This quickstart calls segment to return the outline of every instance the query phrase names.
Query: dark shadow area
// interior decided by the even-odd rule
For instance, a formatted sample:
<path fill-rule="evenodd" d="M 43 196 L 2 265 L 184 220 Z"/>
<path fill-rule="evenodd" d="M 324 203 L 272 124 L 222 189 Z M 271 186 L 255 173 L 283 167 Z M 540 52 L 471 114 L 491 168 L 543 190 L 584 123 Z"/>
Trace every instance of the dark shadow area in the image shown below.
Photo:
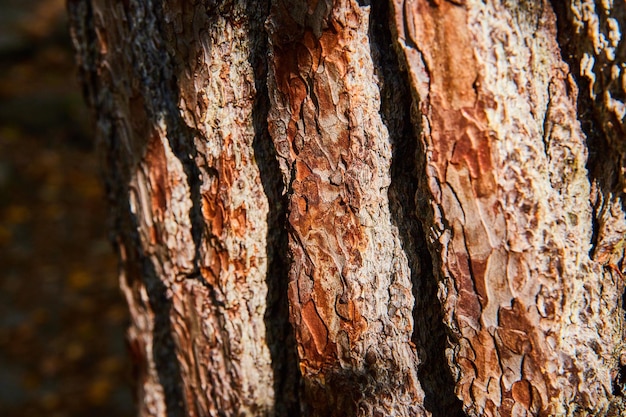
<path fill-rule="evenodd" d="M 127 163 L 129 159 L 121 155 L 126 151 L 120 142 L 120 136 L 115 126 L 108 130 L 106 158 L 110 169 L 118 168 L 108 176 L 106 181 L 112 217 L 112 241 L 119 239 L 124 243 L 126 262 L 119 266 L 124 269 L 128 286 L 139 292 L 139 287 L 144 287 L 148 296 L 149 306 L 154 316 L 152 338 L 152 357 L 160 383 L 163 388 L 167 417 L 184 417 L 184 413 L 181 374 L 177 357 L 170 316 L 173 302 L 167 297 L 168 289 L 160 278 L 149 255 L 143 252 L 141 241 L 138 234 L 139 224 L 136 217 L 132 212 L 128 198 L 131 194 L 129 189 L 131 170 Z M 139 357 L 133 362 L 134 370 L 135 384 L 142 383 L 138 379 L 147 372 L 138 368 L 147 364 L 146 359 Z M 144 348 L 135 351 L 131 345 L 129 350 L 135 354 L 144 354 Z M 123 251 L 115 244 L 119 254 Z"/>
<path fill-rule="evenodd" d="M 464 417 L 461 402 L 454 393 L 454 382 L 445 355 L 445 350 L 448 345 L 446 328 L 443 322 L 442 309 L 437 296 L 437 280 L 433 273 L 432 259 L 426 243 L 426 236 L 423 227 L 429 208 L 426 203 L 418 207 L 416 201 L 419 188 L 420 177 L 425 178 L 424 163 L 417 163 L 425 158 L 423 150 L 419 149 L 418 129 L 413 124 L 411 113 L 412 100 L 408 74 L 401 67 L 393 45 L 388 1 L 371 2 L 370 36 L 372 53 L 381 87 L 381 114 L 389 133 L 392 144 L 391 184 L 389 190 L 390 209 L 393 223 L 398 229 L 403 248 L 408 258 L 415 300 L 413 341 L 416 345 L 419 358 L 422 362 L 418 372 L 420 381 L 425 393 L 425 407 L 435 417 Z"/>
<path fill-rule="evenodd" d="M 167 417 L 186 417 L 182 384 L 181 373 L 177 356 L 170 316 L 172 308 L 172 302 L 167 296 L 168 289 L 158 275 L 149 256 L 142 251 L 139 236 L 131 231 L 139 230 L 139 226 L 134 215 L 131 214 L 130 206 L 126 206 L 125 215 L 129 217 L 130 226 L 123 226 L 128 233 L 126 237 L 129 241 L 126 245 L 128 252 L 136 252 L 130 258 L 126 267 L 130 280 L 141 280 L 146 289 L 149 298 L 150 308 L 154 315 L 153 328 L 153 344 L 152 349 L 153 359 L 159 379 L 160 384 L 163 388 Z M 133 265 L 141 265 L 141 271 L 131 278 Z"/>
<path fill-rule="evenodd" d="M 134 416 L 130 379 L 130 366 L 124 344 L 127 310 L 119 290 L 115 256 L 107 238 L 105 193 L 99 177 L 97 158 L 93 151 L 93 133 L 81 94 L 68 31 L 64 0 L 0 0 L 0 415 L 10 417 L 53 416 Z"/>
<path fill-rule="evenodd" d="M 269 1 L 247 1 L 246 6 L 250 29 L 252 43 L 248 59 L 255 72 L 256 99 L 253 110 L 253 119 L 255 134 L 253 144 L 255 159 L 259 169 L 263 187 L 269 203 L 267 247 L 268 264 L 267 279 L 267 310 L 265 314 L 266 337 L 271 355 L 276 403 L 274 413 L 278 416 L 300 416 L 299 393 L 299 373 L 294 336 L 289 321 L 287 290 L 289 265 L 287 260 L 286 203 L 282 194 L 283 185 L 276 155 L 267 127 L 267 116 L 269 108 L 269 99 L 267 89 L 267 37 L 263 26 L 269 11 Z M 214 307 L 221 305 L 214 288 L 205 281 L 200 273 L 201 260 L 199 252 L 203 241 L 206 227 L 202 212 L 201 179 L 201 170 L 196 161 L 197 153 L 195 140 L 208 140 L 186 124 L 179 111 L 181 81 L 186 76 L 181 72 L 186 71 L 189 58 L 203 52 L 192 48 L 177 52 L 177 56 L 168 55 L 165 47 L 160 51 L 154 51 L 155 55 L 161 53 L 160 61 L 165 63 L 160 79 L 171 81 L 162 91 L 162 97 L 168 106 L 164 110 L 169 131 L 183 133 L 178 135 L 168 135 L 170 146 L 183 166 L 189 182 L 192 204 L 190 217 L 196 253 L 194 270 L 188 277 L 199 280 L 209 289 Z M 200 17 L 194 17 L 196 26 L 211 27 L 213 19 L 220 13 L 225 14 L 230 13 L 228 4 L 215 4 Z M 163 5 L 156 1 L 155 12 L 157 22 L 165 22 Z M 161 34 L 167 33 L 166 28 L 161 27 Z M 177 45 L 169 45 L 173 50 Z M 195 48 L 203 47 L 199 43 Z"/>
<path fill-rule="evenodd" d="M 200 272 L 201 260 L 201 248 L 205 230 L 205 225 L 202 212 L 201 179 L 201 171 L 196 162 L 197 153 L 195 141 L 202 136 L 189 126 L 182 117 L 179 106 L 180 96 L 178 83 L 179 73 L 182 69 L 177 65 L 176 58 L 168 53 L 167 40 L 163 38 L 167 32 L 161 25 L 165 22 L 164 2 L 156 1 L 147 1 L 144 17 L 147 26 L 159 28 L 159 34 L 153 34 L 155 41 L 143 43 L 142 56 L 136 57 L 149 72 L 155 72 L 157 76 L 148 80 L 141 73 L 133 75 L 138 79 L 143 81 L 143 93 L 149 103 L 161 105 L 152 111 L 163 115 L 167 131 L 167 138 L 170 148 L 182 165 L 190 192 L 191 205 L 189 217 L 194 248 L 193 270 L 187 272 L 187 278 L 196 279 L 208 288 L 214 306 L 220 306 L 214 288 L 205 281 Z M 183 382 L 171 320 L 172 303 L 166 296 L 167 287 L 156 272 L 150 260 L 145 254 L 140 254 L 143 266 L 142 277 L 149 295 L 151 307 L 154 314 L 153 349 L 153 357 L 161 385 L 164 389 L 167 417 L 185 417 L 186 413 L 183 389 Z M 136 223 L 120 230 L 139 230 Z M 156 114 L 149 117 L 150 120 L 157 120 Z M 134 244 L 140 248 L 140 243 L 137 239 Z M 126 210 L 130 213 L 130 207 Z"/>
<path fill-rule="evenodd" d="M 263 25 L 269 13 L 270 1 L 248 0 L 246 6 L 252 33 L 258 34 L 254 39 L 248 59 L 255 73 L 256 98 L 253 113 L 255 136 L 252 144 L 264 191 L 269 203 L 267 246 L 268 268 L 266 281 L 267 287 L 267 309 L 265 314 L 266 338 L 270 350 L 274 380 L 275 402 L 275 416 L 301 416 L 300 395 L 301 391 L 295 337 L 289 318 L 288 285 L 289 264 L 287 222 L 287 204 L 286 197 L 283 193 L 284 185 L 275 149 L 268 130 L 268 113 L 270 105 L 267 84 L 267 73 L 268 69 L 267 54 L 269 47 L 266 33 Z"/>
<path fill-rule="evenodd" d="M 126 257 L 126 263 L 121 265 L 125 270 L 127 282 L 130 287 L 144 286 L 148 296 L 150 309 L 154 316 L 153 326 L 152 357 L 164 394 L 167 417 L 182 417 L 186 415 L 184 408 L 181 375 L 178 361 L 176 357 L 176 350 L 170 318 L 172 303 L 167 296 L 168 289 L 161 280 L 149 256 L 143 252 L 139 236 L 136 231 L 139 227 L 136 217 L 132 214 L 128 200 L 129 192 L 126 183 L 118 183 L 117 189 L 112 191 L 119 196 L 125 199 L 124 203 L 116 202 L 116 230 L 125 230 L 124 234 L 120 235 L 120 239 L 124 242 Z M 137 357 L 133 363 L 135 383 L 142 383 L 136 379 L 145 374 L 147 370 L 138 368 L 146 365 L 146 358 Z M 130 345 L 130 351 L 135 354 L 143 354 L 143 348 L 134 349 Z M 115 140 L 114 130 L 111 139 Z"/>

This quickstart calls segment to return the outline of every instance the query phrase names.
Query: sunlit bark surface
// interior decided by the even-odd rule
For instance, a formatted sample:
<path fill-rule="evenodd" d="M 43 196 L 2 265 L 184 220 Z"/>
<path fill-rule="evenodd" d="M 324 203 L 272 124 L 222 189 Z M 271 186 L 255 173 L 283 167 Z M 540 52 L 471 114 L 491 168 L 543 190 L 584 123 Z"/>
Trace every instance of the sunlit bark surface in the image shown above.
<path fill-rule="evenodd" d="M 484 1 L 231 0 L 225 1 L 69 0 L 71 30 L 87 101 L 92 108 L 112 216 L 112 235 L 120 257 L 120 283 L 132 314 L 127 338 L 136 367 L 138 409 L 141 416 L 622 416 L 626 354 L 623 350 L 622 265 L 626 227 L 624 211 L 625 56 L 621 33 L 626 17 L 623 3 L 602 1 Z"/>
<path fill-rule="evenodd" d="M 615 365 L 615 348 L 621 340 L 619 305 L 622 284 L 616 276 L 590 257 L 593 227 L 585 138 L 576 115 L 577 88 L 561 58 L 556 38 L 556 18 L 548 3 L 534 2 L 444 2 L 397 2 L 393 3 L 399 44 L 403 51 L 419 111 L 415 121 L 420 124 L 425 160 L 422 190 L 431 197 L 431 248 L 441 281 L 439 296 L 453 337 L 448 358 L 457 380 L 456 391 L 469 415 L 563 414 L 605 412 L 612 388 L 610 374 Z"/>

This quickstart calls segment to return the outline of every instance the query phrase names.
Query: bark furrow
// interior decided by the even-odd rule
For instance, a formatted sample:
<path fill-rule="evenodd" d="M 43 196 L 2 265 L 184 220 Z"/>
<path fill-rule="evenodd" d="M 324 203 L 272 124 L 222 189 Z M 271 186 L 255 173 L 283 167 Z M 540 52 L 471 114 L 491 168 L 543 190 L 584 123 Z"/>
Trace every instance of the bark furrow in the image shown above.
<path fill-rule="evenodd" d="M 596 261 L 612 271 L 614 279 L 620 280 L 619 270 L 623 268 L 626 233 L 625 187 L 626 183 L 626 143 L 623 138 L 626 131 L 624 119 L 626 112 L 626 75 L 624 71 L 626 64 L 626 44 L 622 37 L 623 28 L 626 23 L 626 4 L 622 2 L 610 2 L 569 0 L 562 2 L 552 2 L 558 17 L 560 43 L 564 58 L 570 64 L 574 76 L 580 87 L 578 111 L 582 126 L 587 136 L 590 155 L 588 168 L 592 181 L 591 199 L 594 219 L 594 236 L 591 256 Z M 615 352 L 621 369 L 613 371 L 613 383 L 614 393 L 623 398 L 626 393 L 626 351 L 623 341 L 625 337 L 622 333 L 622 342 Z"/>
<path fill-rule="evenodd" d="M 580 86 L 579 103 L 579 116 L 588 138 L 590 155 L 588 166 L 592 180 L 592 201 L 597 228 L 592 251 L 593 258 L 604 265 L 621 265 L 624 257 L 624 245 L 626 233 L 626 218 L 624 204 L 626 161 L 626 145 L 624 141 L 626 106 L 626 89 L 624 69 L 626 65 L 626 44 L 621 40 L 620 27 L 626 20 L 626 5 L 622 2 L 608 3 L 589 1 L 554 2 L 559 15 L 559 37 L 564 54 Z"/>
<path fill-rule="evenodd" d="M 399 59 L 393 47 L 393 35 L 390 28 L 390 3 L 383 1 L 371 2 L 370 35 L 371 54 L 375 65 L 375 73 L 379 81 L 381 100 L 381 115 L 389 134 L 392 147 L 391 180 L 388 194 L 392 219 L 409 262 L 415 302 L 413 309 L 414 325 L 412 340 L 415 344 L 421 360 L 418 376 L 425 393 L 424 406 L 435 417 L 449 417 L 464 416 L 460 402 L 454 392 L 454 381 L 448 367 L 445 352 L 447 345 L 447 331 L 443 322 L 441 305 L 437 300 L 437 282 L 432 269 L 432 259 L 427 247 L 426 237 L 419 219 L 428 208 L 424 206 L 426 198 L 419 198 L 419 208 L 416 199 L 420 179 L 417 158 L 423 159 L 423 151 L 418 146 L 417 136 L 420 126 L 414 126 L 411 115 L 412 99 L 408 72 L 401 68 Z"/>

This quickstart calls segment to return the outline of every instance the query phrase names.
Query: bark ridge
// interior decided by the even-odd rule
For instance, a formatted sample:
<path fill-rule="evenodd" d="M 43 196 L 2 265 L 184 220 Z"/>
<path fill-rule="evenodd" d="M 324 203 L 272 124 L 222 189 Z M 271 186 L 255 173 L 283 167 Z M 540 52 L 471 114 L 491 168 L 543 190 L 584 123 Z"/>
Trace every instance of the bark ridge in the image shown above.
<path fill-rule="evenodd" d="M 306 415 L 319 416 L 537 416 L 620 415 L 624 410 L 623 262 L 626 233 L 624 119 L 626 112 L 622 31 L 626 8 L 622 3 L 596 0 L 541 1 L 417 0 L 362 1 L 352 0 L 230 0 L 224 1 L 68 0 L 70 24 L 87 101 L 92 108 L 112 216 L 113 238 L 121 259 L 120 283 L 132 314 L 127 338 L 137 366 L 140 416 Z"/>

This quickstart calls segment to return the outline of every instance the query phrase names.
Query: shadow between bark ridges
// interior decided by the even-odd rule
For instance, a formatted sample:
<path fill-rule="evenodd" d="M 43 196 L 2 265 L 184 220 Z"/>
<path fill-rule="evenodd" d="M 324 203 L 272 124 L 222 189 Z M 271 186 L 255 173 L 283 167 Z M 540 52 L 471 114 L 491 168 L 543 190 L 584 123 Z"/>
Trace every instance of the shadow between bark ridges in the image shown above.
<path fill-rule="evenodd" d="M 403 249 L 408 257 L 415 305 L 413 310 L 414 328 L 412 339 L 416 345 L 421 365 L 418 371 L 418 376 L 425 394 L 424 407 L 435 417 L 465 417 L 461 402 L 454 393 L 455 384 L 444 351 L 448 347 L 446 327 L 443 322 L 442 308 L 437 296 L 438 283 L 433 271 L 432 258 L 428 249 L 424 229 L 427 216 L 423 214 L 429 207 L 417 207 L 416 200 L 421 176 L 425 178 L 424 163 L 418 165 L 418 158 L 425 158 L 424 153 L 418 146 L 417 128 L 413 124 L 411 113 L 412 99 L 408 74 L 401 67 L 393 46 L 394 42 L 390 28 L 391 22 L 389 1 L 361 1 L 361 5 L 370 5 L 370 45 L 377 75 L 380 81 L 381 115 L 388 130 L 392 146 L 391 183 L 388 192 L 393 225 L 398 229 Z"/>
<path fill-rule="evenodd" d="M 170 318 L 172 303 L 167 296 L 167 287 L 160 279 L 150 258 L 143 250 L 138 232 L 139 226 L 136 216 L 132 213 L 129 197 L 130 170 L 122 161 L 127 160 L 119 154 L 123 151 L 117 139 L 116 128 L 111 128 L 109 143 L 102 146 L 107 146 L 107 163 L 110 168 L 117 167 L 122 168 L 106 180 L 107 192 L 111 214 L 112 229 L 120 235 L 112 235 L 111 239 L 120 259 L 121 248 L 116 238 L 121 239 L 126 252 L 126 263 L 119 266 L 125 269 L 128 285 L 133 288 L 137 280 L 141 280 L 146 290 L 151 311 L 154 317 L 152 335 L 152 358 L 159 382 L 162 387 L 167 417 L 182 417 L 186 415 L 183 403 L 182 378 L 175 346 Z M 145 363 L 133 363 L 133 367 L 142 367 Z M 141 381 L 134 380 L 135 390 Z"/>
<path fill-rule="evenodd" d="M 254 70 L 256 97 L 252 111 L 254 132 L 253 149 L 263 188 L 269 202 L 267 247 L 268 267 L 266 278 L 267 291 L 265 320 L 266 330 L 266 339 L 271 356 L 275 395 L 274 416 L 300 416 L 299 387 L 299 374 L 295 340 L 289 319 L 289 310 L 287 292 L 289 266 L 287 262 L 286 202 L 282 192 L 283 188 L 282 179 L 275 150 L 268 131 L 267 118 L 269 107 L 269 98 L 267 90 L 267 53 L 268 43 L 264 25 L 269 12 L 270 0 L 247 0 L 244 5 L 248 20 L 250 39 L 250 53 L 248 60 Z M 168 137 L 170 146 L 182 165 L 188 180 L 192 203 L 190 215 L 192 237 L 195 245 L 194 269 L 188 278 L 197 279 L 208 288 L 214 305 L 219 305 L 212 287 L 205 281 L 200 273 L 201 258 L 200 253 L 205 227 L 202 209 L 200 170 L 196 162 L 197 152 L 194 139 L 200 138 L 201 134 L 187 125 L 178 108 L 180 100 L 178 81 L 184 75 L 177 73 L 185 68 L 177 68 L 174 57 L 169 56 L 164 48 L 161 52 L 164 72 L 162 79 L 170 82 L 163 87 L 163 97 L 168 106 L 164 111 L 169 131 L 177 133 Z M 207 26 L 215 14 L 227 11 L 229 7 L 227 3 L 213 5 L 205 17 Z M 157 22 L 163 22 L 163 4 L 156 6 Z"/>
<path fill-rule="evenodd" d="M 268 115 L 270 104 L 267 82 L 268 61 L 267 52 L 269 48 L 268 37 L 264 25 L 270 11 L 271 0 L 246 0 L 246 11 L 249 21 L 251 38 L 250 53 L 247 59 L 254 71 L 256 98 L 252 112 L 254 132 L 253 149 L 264 192 L 268 200 L 269 210 L 267 217 L 268 230 L 267 239 L 267 248 L 268 268 L 266 276 L 267 293 L 265 319 L 266 339 L 270 352 L 272 364 L 275 398 L 275 416 L 297 417 L 301 415 L 300 397 L 301 393 L 301 384 L 295 338 L 289 318 L 288 287 L 289 261 L 288 263 L 287 202 L 286 197 L 283 193 L 284 185 L 275 148 L 268 129 Z"/>
<path fill-rule="evenodd" d="M 575 80 L 578 87 L 577 106 L 577 116 L 587 140 L 588 153 L 587 170 L 591 181 L 597 181 L 600 190 L 605 200 L 612 195 L 622 201 L 622 206 L 626 211 L 626 202 L 619 183 L 619 162 L 616 158 L 616 152 L 612 152 L 606 133 L 598 117 L 595 103 L 589 92 L 590 83 L 586 77 L 580 75 L 580 64 L 576 41 L 576 30 L 568 18 L 568 2 L 564 1 L 550 0 L 557 22 L 557 39 L 561 52 L 561 58 L 569 65 L 570 73 Z M 595 223 L 594 228 L 594 233 L 591 252 L 595 249 L 599 225 Z M 597 221 L 597 217 L 600 207 L 594 207 L 594 221 Z"/>

